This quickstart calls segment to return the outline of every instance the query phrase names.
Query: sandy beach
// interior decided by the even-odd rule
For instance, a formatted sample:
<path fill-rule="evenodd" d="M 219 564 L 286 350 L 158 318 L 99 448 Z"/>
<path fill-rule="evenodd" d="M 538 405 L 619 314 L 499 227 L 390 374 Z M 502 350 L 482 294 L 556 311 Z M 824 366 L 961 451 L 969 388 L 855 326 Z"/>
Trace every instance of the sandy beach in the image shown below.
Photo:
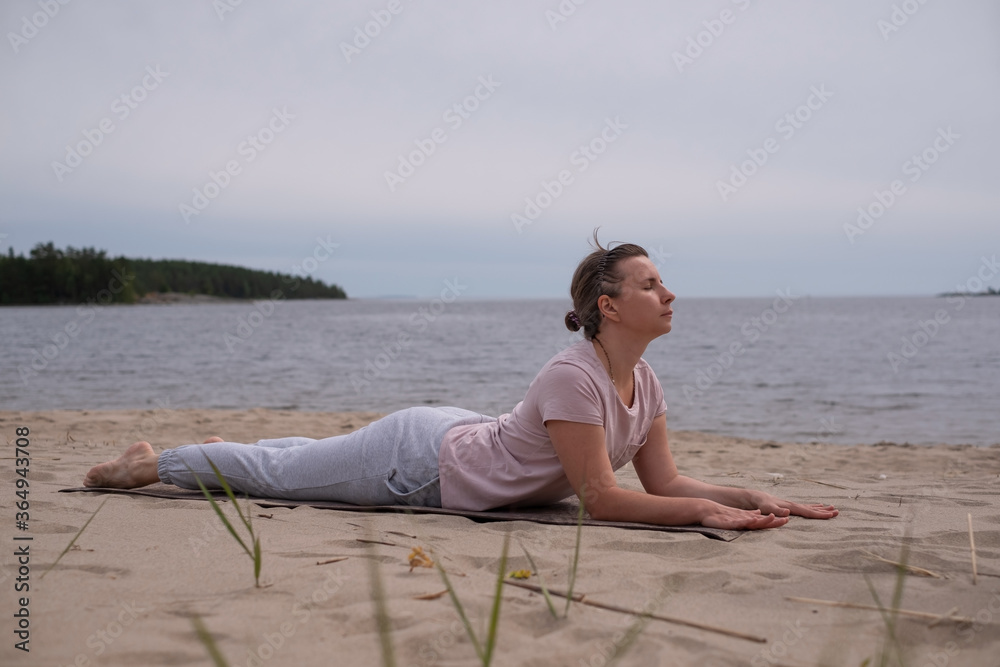
<path fill-rule="evenodd" d="M 517 541 L 526 545 L 550 588 L 564 590 L 577 530 L 522 522 L 477 523 L 463 517 L 373 514 L 304 508 L 254 508 L 254 525 L 263 540 L 262 588 L 255 588 L 251 562 L 223 528 L 207 502 L 56 491 L 79 486 L 89 466 L 115 457 L 130 442 L 146 439 L 158 450 L 218 435 L 237 442 L 290 435 L 321 437 L 351 431 L 379 416 L 374 413 L 322 413 L 256 409 L 244 411 L 182 410 L 0 412 L 6 446 L 0 484 L 4 548 L 0 568 L 3 585 L 0 663 L 7 665 L 213 665 L 206 649 L 196 636 L 190 617 L 200 615 L 230 665 L 382 665 L 369 573 L 373 558 L 381 571 L 398 665 L 477 665 L 475 652 L 448 597 L 414 599 L 445 590 L 437 570 L 409 566 L 410 549 L 419 545 L 447 568 L 474 627 L 483 628 L 488 617 L 504 535 L 513 539 L 507 571 L 530 567 Z M 765 639 L 761 642 L 654 619 L 647 622 L 618 665 L 860 665 L 868 657 L 876 664 L 888 630 L 879 612 L 788 600 L 791 596 L 873 606 L 866 576 L 884 604 L 892 600 L 897 568 L 876 558 L 896 560 L 908 544 L 908 563 L 938 575 L 906 574 L 901 609 L 970 618 L 972 623 L 899 616 L 895 628 L 907 666 L 999 665 L 1000 656 L 1000 449 L 944 444 L 932 447 L 886 444 L 870 446 L 804 445 L 732 438 L 693 432 L 671 432 L 671 444 L 681 472 L 713 483 L 761 488 L 790 499 L 835 504 L 842 514 L 829 522 L 796 518 L 780 529 L 748 533 L 729 543 L 693 534 L 585 526 L 575 591 L 589 600 L 686 620 Z M 567 618 L 552 618 L 541 595 L 505 585 L 495 665 L 605 665 L 618 651 L 635 617 L 574 602 Z M 15 531 L 15 433 L 30 428 L 29 530 Z M 30 654 L 16 648 L 21 596 L 28 598 Z M 29 591 L 15 592 L 20 568 L 15 550 L 29 544 Z M 107 502 L 55 568 L 42 576 L 105 498 Z M 978 575 L 974 583 L 967 515 L 972 514 Z M 641 488 L 630 465 L 618 472 L 621 486 Z"/>

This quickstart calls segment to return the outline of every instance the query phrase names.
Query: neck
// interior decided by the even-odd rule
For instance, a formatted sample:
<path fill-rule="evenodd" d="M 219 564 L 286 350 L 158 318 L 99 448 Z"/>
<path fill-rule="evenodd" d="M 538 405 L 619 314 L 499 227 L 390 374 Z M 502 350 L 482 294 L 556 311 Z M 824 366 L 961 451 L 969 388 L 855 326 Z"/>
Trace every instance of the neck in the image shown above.
<path fill-rule="evenodd" d="M 596 337 L 601 343 L 594 342 L 595 354 L 606 364 L 608 360 L 600 346 L 602 343 L 611 362 L 611 370 L 617 385 L 621 387 L 631 381 L 634 368 L 644 353 L 648 342 L 631 339 L 622 335 L 615 329 L 605 326 Z"/>

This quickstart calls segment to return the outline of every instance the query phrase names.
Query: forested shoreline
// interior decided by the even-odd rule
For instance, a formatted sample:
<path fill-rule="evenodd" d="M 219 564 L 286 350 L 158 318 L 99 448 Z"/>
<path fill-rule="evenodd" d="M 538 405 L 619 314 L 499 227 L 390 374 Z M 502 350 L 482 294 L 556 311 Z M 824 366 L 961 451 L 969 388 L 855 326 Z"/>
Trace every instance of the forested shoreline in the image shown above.
<path fill-rule="evenodd" d="M 6 255 L 0 255 L 0 305 L 72 304 L 98 300 L 102 303 L 136 303 L 148 294 L 178 293 L 236 299 L 254 299 L 275 298 L 277 292 L 281 298 L 295 299 L 320 298 L 343 299 L 347 294 L 339 287 L 311 278 L 234 266 L 182 260 L 160 260 L 108 257 L 106 251 L 93 248 L 57 248 L 51 242 L 37 244 L 27 256 L 14 254 L 12 247 Z"/>

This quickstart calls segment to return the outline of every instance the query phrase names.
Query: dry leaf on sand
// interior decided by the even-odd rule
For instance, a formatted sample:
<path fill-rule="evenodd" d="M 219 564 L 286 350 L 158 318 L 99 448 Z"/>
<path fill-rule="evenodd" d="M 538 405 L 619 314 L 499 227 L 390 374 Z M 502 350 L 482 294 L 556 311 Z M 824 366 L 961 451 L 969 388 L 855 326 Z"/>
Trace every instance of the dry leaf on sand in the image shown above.
<path fill-rule="evenodd" d="M 415 546 L 413 548 L 408 556 L 408 561 L 410 565 L 410 571 L 412 572 L 414 568 L 421 567 L 430 568 L 434 566 L 434 563 L 430 556 L 426 554 L 420 546 Z"/>

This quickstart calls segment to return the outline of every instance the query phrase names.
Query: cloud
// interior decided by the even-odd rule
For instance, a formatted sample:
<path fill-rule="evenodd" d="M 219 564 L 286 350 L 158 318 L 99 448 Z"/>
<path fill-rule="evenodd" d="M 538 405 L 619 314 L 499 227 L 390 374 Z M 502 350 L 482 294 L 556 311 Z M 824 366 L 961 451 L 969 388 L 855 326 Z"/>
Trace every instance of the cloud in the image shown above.
<path fill-rule="evenodd" d="M 0 53 L 0 83 L 13 92 L 0 102 L 0 228 L 19 251 L 38 241 L 94 245 L 146 255 L 173 255 L 280 264 L 323 229 L 354 239 L 356 257 L 396 249 L 414 258 L 378 267 L 379 279 L 360 265 L 343 265 L 359 276 L 358 293 L 407 292 L 411 276 L 426 276 L 424 291 L 448 257 L 480 256 L 482 294 L 521 295 L 560 293 L 542 258 L 518 281 L 505 274 L 534 243 L 560 244 L 576 257 L 594 225 L 648 239 L 693 243 L 712 266 L 711 247 L 724 256 L 729 237 L 753 238 L 755 247 L 786 250 L 740 267 L 741 274 L 800 270 L 796 237 L 829 244 L 830 263 L 809 276 L 815 290 L 841 293 L 839 263 L 859 261 L 841 229 L 945 125 L 963 137 L 860 242 L 872 249 L 910 244 L 915 232 L 959 263 L 970 237 L 997 246 L 995 188 L 1000 40 L 992 29 L 1000 11 L 992 2 L 926 3 L 884 40 L 877 21 L 891 19 L 894 4 L 853 2 L 816 6 L 791 2 L 585 3 L 553 26 L 547 11 L 559 11 L 557 2 L 416 3 L 404 0 L 387 21 L 388 1 L 339 8 L 304 0 L 275 6 L 244 2 L 220 16 L 210 3 L 67 3 L 25 43 Z M 563 170 L 571 170 L 575 181 L 519 236 L 510 219 Z M 241 170 L 188 225 L 179 209 L 234 160 Z M 771 138 L 780 144 L 732 196 L 722 202 L 718 185 Z M 581 172 L 571 160 L 615 116 L 629 128 Z M 115 126 L 62 180 L 53 165 L 97 132 L 106 118 Z M 385 178 L 438 130 L 443 137 L 395 190 Z M 250 160 L 240 146 L 265 131 L 277 108 L 295 117 Z M 873 284 L 880 271 L 916 272 L 888 251 L 861 264 L 862 283 Z M 23 1 L 3 4 L 0 21 L 5 33 L 18 33 L 39 7 Z M 819 86 L 833 94 L 789 135 L 777 123 L 802 107 Z M 735 275 L 700 283 L 706 293 L 735 294 L 742 281 Z M 135 100 L 151 67 L 170 73 Z M 687 53 L 693 39 L 698 56 L 679 71 L 674 53 Z M 477 98 L 484 77 L 500 82 L 487 97 Z M 436 242 L 447 233 L 450 256 Z M 347 62 L 344 43 L 358 50 Z"/>

